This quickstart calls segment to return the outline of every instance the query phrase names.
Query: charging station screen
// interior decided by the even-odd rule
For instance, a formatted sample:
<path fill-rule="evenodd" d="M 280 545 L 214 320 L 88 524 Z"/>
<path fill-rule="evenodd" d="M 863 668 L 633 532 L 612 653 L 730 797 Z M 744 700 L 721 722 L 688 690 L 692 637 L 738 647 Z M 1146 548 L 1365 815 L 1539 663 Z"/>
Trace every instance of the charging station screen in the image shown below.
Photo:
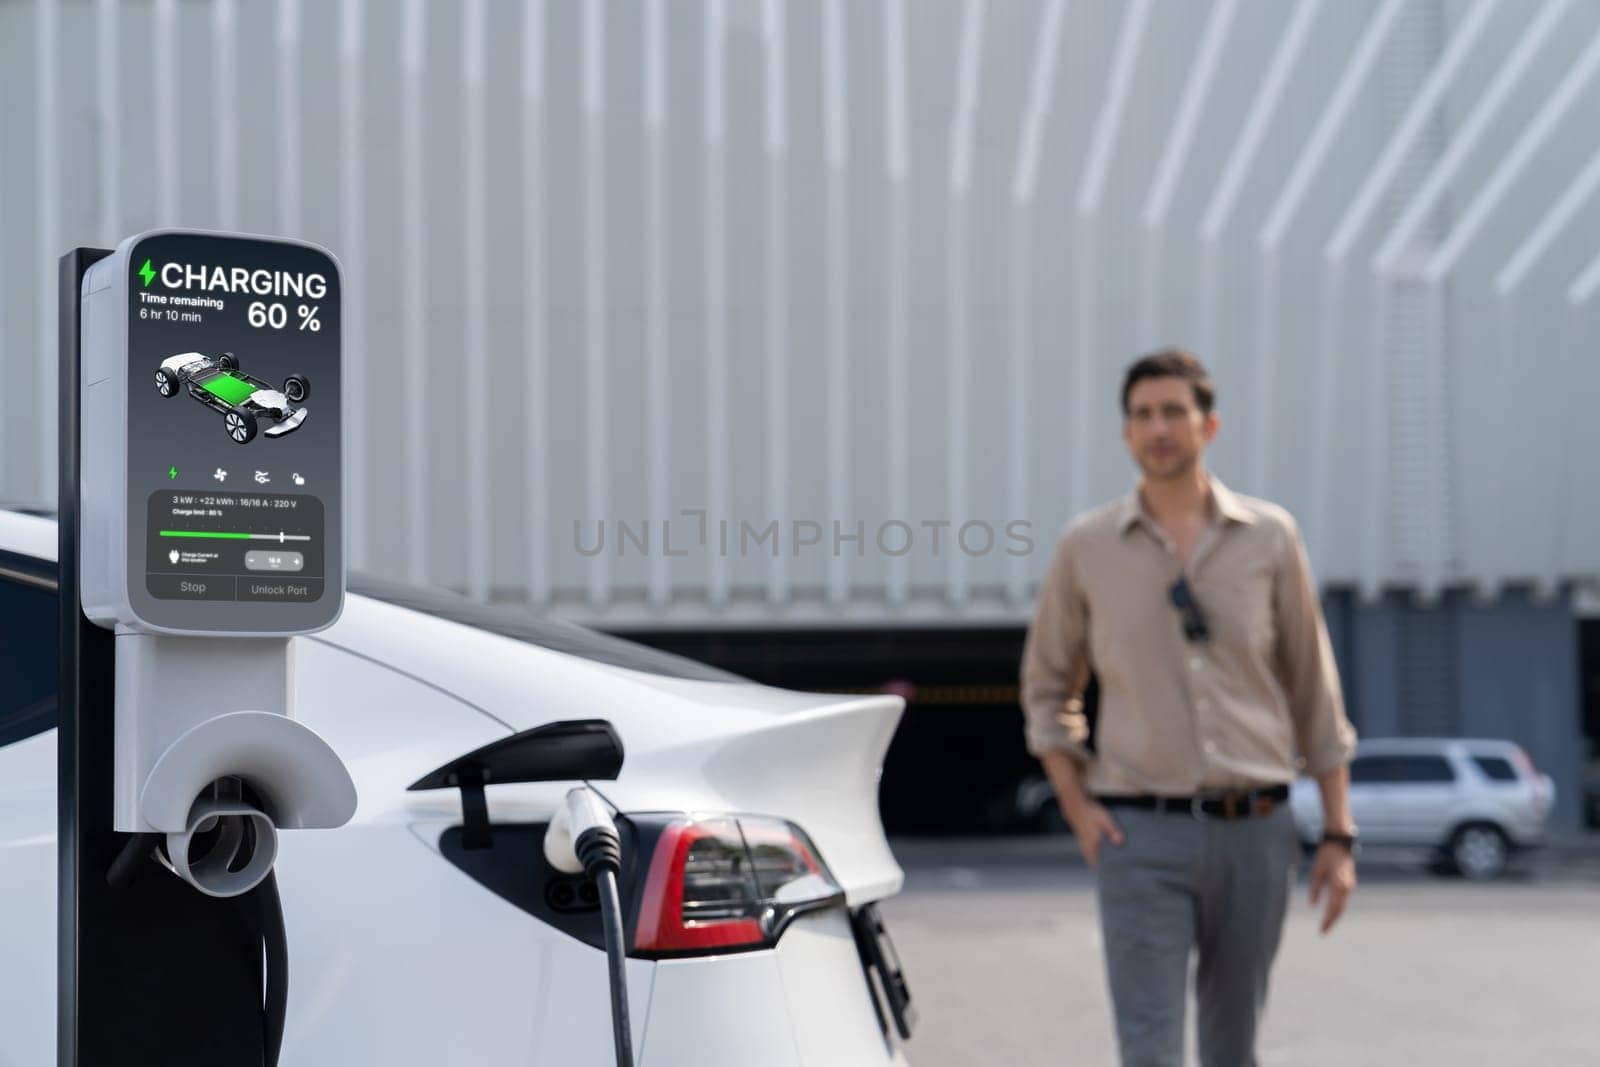
<path fill-rule="evenodd" d="M 175 625 L 224 623 L 219 629 L 306 629 L 336 612 L 340 596 L 340 309 L 338 268 L 326 254 L 309 246 L 258 239 L 175 233 L 153 235 L 133 248 L 128 279 L 130 591 L 142 616 Z M 184 602 L 234 607 L 183 609 Z"/>

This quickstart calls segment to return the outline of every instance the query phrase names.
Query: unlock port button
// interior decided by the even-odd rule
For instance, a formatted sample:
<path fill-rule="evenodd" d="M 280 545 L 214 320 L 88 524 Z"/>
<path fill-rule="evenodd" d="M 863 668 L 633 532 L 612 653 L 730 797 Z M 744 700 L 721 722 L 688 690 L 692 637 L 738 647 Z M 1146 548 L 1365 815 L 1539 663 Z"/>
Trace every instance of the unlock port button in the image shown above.
<path fill-rule="evenodd" d="M 271 550 L 250 550 L 245 555 L 245 566 L 247 570 L 264 572 L 295 573 L 301 571 L 304 566 L 304 558 L 301 553 L 293 551 Z"/>
<path fill-rule="evenodd" d="M 238 577 L 238 600 L 245 601 L 313 602 L 322 597 L 324 590 L 324 580 L 320 578 L 301 578 L 270 576 L 255 577 Z"/>

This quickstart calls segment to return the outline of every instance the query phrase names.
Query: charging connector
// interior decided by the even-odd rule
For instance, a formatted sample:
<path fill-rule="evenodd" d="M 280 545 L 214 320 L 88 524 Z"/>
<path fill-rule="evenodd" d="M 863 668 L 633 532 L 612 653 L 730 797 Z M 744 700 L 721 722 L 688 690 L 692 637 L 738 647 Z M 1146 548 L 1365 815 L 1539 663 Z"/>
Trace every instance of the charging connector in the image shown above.
<path fill-rule="evenodd" d="M 570 790 L 551 824 L 544 841 L 545 858 L 555 868 L 569 874 L 585 873 L 594 880 L 598 890 L 609 974 L 615 1051 L 617 1067 L 633 1067 L 625 967 L 626 949 L 617 879 L 621 868 L 622 852 L 620 836 L 609 809 L 597 793 L 585 786 Z"/>

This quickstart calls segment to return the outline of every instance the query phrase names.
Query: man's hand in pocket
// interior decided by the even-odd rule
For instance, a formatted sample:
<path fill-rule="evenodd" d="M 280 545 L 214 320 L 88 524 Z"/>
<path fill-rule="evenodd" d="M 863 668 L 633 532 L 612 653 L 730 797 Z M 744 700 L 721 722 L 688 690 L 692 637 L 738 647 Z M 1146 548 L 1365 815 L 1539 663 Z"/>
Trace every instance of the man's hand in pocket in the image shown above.
<path fill-rule="evenodd" d="M 1064 814 L 1076 837 L 1085 859 L 1092 869 L 1096 864 L 1103 841 L 1119 848 L 1123 843 L 1123 834 L 1106 808 L 1093 800 L 1085 798 L 1072 804 Z"/>

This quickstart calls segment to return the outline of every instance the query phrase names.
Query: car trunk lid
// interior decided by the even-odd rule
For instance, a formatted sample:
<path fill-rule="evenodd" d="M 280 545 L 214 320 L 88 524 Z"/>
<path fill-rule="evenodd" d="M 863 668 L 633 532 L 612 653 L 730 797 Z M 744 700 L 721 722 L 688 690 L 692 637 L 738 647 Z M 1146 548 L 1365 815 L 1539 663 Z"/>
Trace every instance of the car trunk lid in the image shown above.
<path fill-rule="evenodd" d="M 899 696 L 797 692 L 746 682 L 671 677 L 594 661 L 359 596 L 351 596 L 341 621 L 318 639 L 427 681 L 503 724 L 509 734 L 559 720 L 604 718 L 617 728 L 627 756 L 617 781 L 593 783 L 621 812 L 669 811 L 768 815 L 792 820 L 811 836 L 853 905 L 896 893 L 904 878 L 887 845 L 879 815 L 877 792 L 882 761 L 905 705 Z M 532 821 L 550 814 L 552 788 L 534 784 L 503 786 L 489 791 L 490 816 L 495 820 Z M 419 765 L 417 777 L 433 768 Z"/>

